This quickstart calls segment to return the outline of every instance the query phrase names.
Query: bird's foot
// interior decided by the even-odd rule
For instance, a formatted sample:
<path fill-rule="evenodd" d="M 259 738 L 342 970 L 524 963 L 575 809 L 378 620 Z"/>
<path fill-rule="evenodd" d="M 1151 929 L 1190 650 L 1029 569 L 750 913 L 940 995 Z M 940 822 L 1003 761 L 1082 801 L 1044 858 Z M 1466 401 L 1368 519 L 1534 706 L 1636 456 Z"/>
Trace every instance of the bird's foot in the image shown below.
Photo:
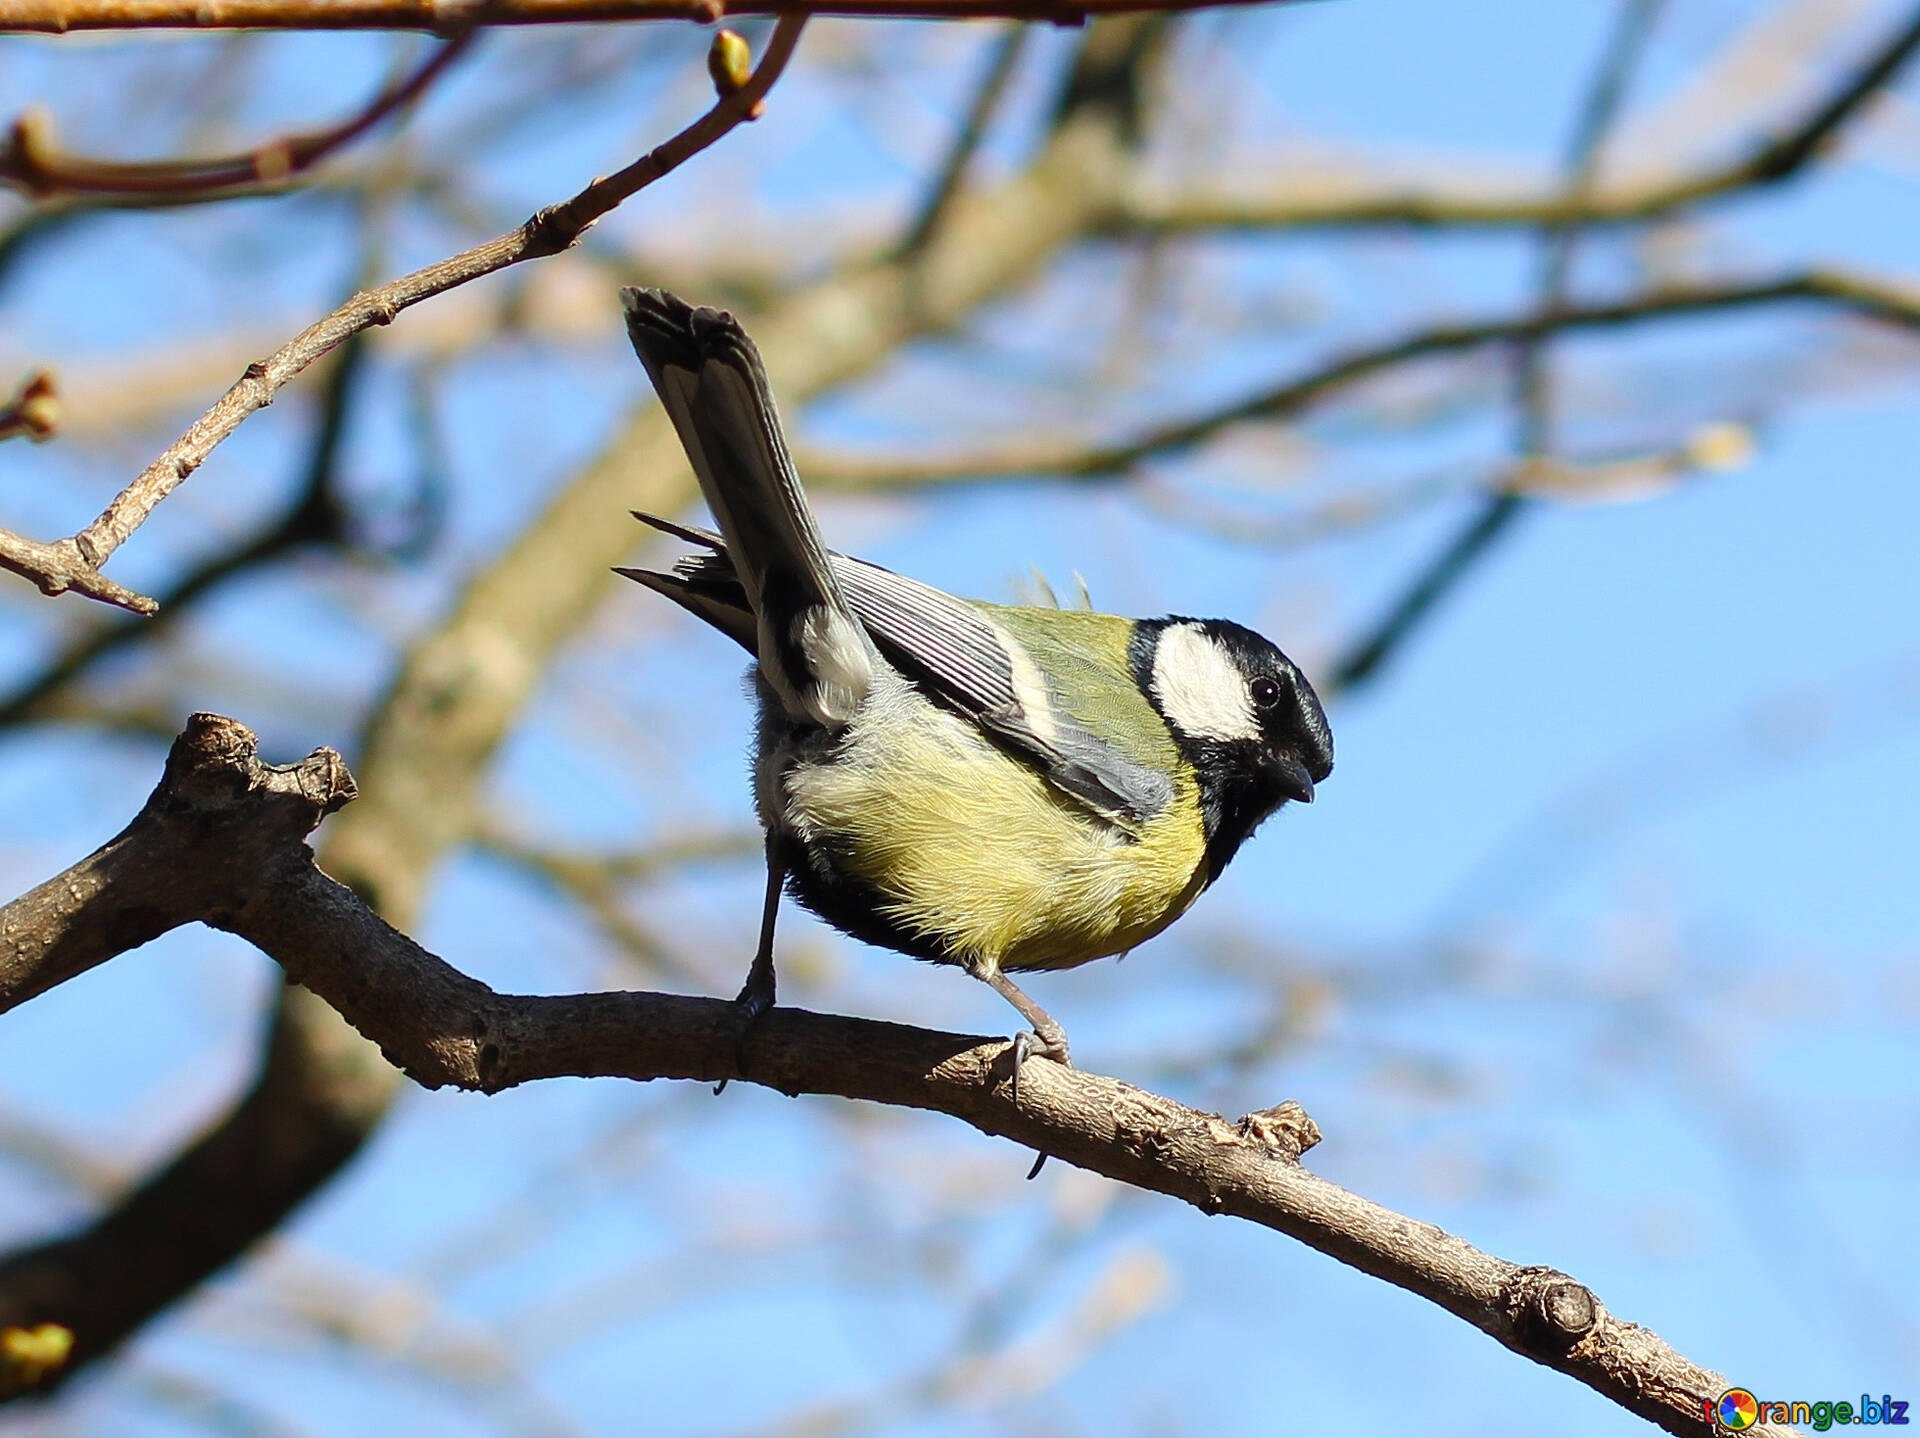
<path fill-rule="evenodd" d="M 757 964 L 751 969 L 746 981 L 734 1002 L 743 1023 L 750 1026 L 774 1006 L 776 997 L 776 981 L 770 964 L 764 967 Z"/>
<path fill-rule="evenodd" d="M 1021 1073 L 1028 1059 L 1034 1057 L 1046 1058 L 1067 1067 L 1072 1067 L 1067 1036 L 1057 1024 L 1050 1024 L 1045 1027 L 1020 1032 L 1013 1038 L 1011 1046 L 1011 1094 L 1015 1105 L 1019 1103 Z"/>
<path fill-rule="evenodd" d="M 744 1072 L 746 1044 L 755 1026 L 775 1004 L 776 989 L 774 972 L 770 963 L 763 965 L 756 960 L 742 989 L 734 1001 L 735 1043 L 736 1068 Z M 715 1097 L 723 1093 L 730 1079 L 722 1079 L 714 1088 Z"/>
<path fill-rule="evenodd" d="M 1015 1107 L 1019 1105 L 1021 1072 L 1030 1056 L 1039 1055 L 1071 1068 L 1067 1038 L 1063 1029 L 1019 988 L 997 963 L 976 957 L 966 961 L 970 973 L 990 986 L 1011 1004 L 1032 1027 L 1016 1035 L 1009 1046 L 1011 1066 L 1010 1095 Z M 1037 1175 L 1046 1158 L 1043 1151 L 1028 1174 L 1029 1180 Z"/>
<path fill-rule="evenodd" d="M 1019 1101 L 1021 1072 L 1030 1057 L 1039 1056 L 1072 1068 L 1067 1038 L 1058 1024 L 1050 1024 L 1048 1030 L 1022 1031 L 1013 1038 L 1011 1046 L 1012 1071 L 1010 1084 L 1012 1100 L 1017 1107 Z M 1046 1151 L 1039 1151 L 1026 1177 L 1030 1181 L 1040 1173 L 1048 1157 Z"/>

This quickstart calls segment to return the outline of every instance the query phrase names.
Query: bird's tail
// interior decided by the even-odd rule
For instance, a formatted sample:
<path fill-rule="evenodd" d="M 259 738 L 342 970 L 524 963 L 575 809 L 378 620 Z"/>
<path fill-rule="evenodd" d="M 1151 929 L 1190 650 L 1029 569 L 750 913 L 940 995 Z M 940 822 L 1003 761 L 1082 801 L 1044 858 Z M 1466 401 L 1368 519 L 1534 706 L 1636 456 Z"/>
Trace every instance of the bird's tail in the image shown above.
<path fill-rule="evenodd" d="M 873 650 L 864 630 L 849 609 L 830 565 L 785 442 L 759 353 L 732 315 L 696 307 L 663 290 L 631 288 L 622 291 L 630 338 L 683 443 L 726 544 L 726 551 L 756 620 L 756 649 L 762 673 L 791 715 L 834 728 L 850 719 L 872 680 Z"/>
<path fill-rule="evenodd" d="M 716 533 L 636 510 L 632 515 L 645 524 L 693 544 L 705 551 L 679 560 L 671 573 L 635 568 L 616 567 L 614 571 L 666 597 L 739 643 L 751 654 L 758 650 L 757 622 L 735 570 L 726 555 L 724 539 Z"/>

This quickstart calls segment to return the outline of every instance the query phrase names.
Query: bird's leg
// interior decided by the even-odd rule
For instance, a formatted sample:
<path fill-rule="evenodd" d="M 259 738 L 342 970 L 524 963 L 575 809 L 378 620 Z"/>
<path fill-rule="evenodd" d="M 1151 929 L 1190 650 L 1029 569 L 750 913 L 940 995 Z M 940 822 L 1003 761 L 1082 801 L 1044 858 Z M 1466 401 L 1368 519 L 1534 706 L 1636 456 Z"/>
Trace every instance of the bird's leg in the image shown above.
<path fill-rule="evenodd" d="M 1013 1040 L 1012 1097 L 1018 1102 L 1020 1071 L 1029 1056 L 1038 1055 L 1071 1067 L 1067 1037 L 1061 1026 L 1027 995 L 996 965 L 969 964 L 969 972 L 987 983 L 1016 1009 L 1032 1028 L 1016 1035 Z"/>
<path fill-rule="evenodd" d="M 744 1046 L 753 1026 L 775 1004 L 776 986 L 773 946 L 777 914 L 785 876 L 785 866 L 776 858 L 770 838 L 766 846 L 767 884 L 759 943 L 746 980 L 734 1003 L 737 1028 L 737 1066 L 744 1068 Z M 724 1091 L 728 1080 L 723 1079 L 714 1090 L 716 1095 Z"/>
<path fill-rule="evenodd" d="M 773 944 L 778 908 L 785 876 L 785 866 L 775 857 L 771 840 L 766 848 L 767 882 L 759 943 L 745 983 L 736 1000 L 747 1024 L 751 1024 L 775 1004 L 776 982 L 773 952 Z"/>

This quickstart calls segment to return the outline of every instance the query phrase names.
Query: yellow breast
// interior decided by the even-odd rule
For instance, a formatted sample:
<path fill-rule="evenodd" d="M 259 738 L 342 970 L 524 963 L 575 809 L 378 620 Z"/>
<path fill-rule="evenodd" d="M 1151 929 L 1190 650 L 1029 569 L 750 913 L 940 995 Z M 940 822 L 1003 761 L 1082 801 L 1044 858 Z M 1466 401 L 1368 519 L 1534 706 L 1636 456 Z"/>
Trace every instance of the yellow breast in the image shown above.
<path fill-rule="evenodd" d="M 837 763 L 796 766 L 779 779 L 781 818 L 808 838 L 829 839 L 845 870 L 879 894 L 885 915 L 916 934 L 935 939 L 958 957 L 1011 970 L 1069 967 L 1124 951 L 1160 932 L 1188 907 L 1205 884 L 1204 841 L 1196 787 L 1183 775 L 1167 808 L 1130 836 L 1060 796 L 1030 768 L 988 744 L 968 723 L 928 705 L 932 718 L 852 734 Z"/>

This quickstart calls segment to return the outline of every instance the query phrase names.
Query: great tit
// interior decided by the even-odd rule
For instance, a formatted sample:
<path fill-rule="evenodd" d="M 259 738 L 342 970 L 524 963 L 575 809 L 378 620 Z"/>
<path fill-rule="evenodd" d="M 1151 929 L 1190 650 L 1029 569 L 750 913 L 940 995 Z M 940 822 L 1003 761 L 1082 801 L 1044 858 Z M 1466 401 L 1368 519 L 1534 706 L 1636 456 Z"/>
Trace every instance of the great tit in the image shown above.
<path fill-rule="evenodd" d="M 759 944 L 738 1003 L 744 1030 L 775 1001 L 773 930 L 782 887 L 823 919 L 862 940 L 965 970 L 1003 995 L 1033 1028 L 1014 1039 L 1014 1077 L 1030 1053 L 1068 1062 L 1066 1033 L 1008 974 L 1071 967 L 1126 951 L 1164 930 L 1213 882 L 1256 827 L 1289 799 L 1308 803 L 1333 766 L 1330 730 L 1318 698 L 1298 667 L 1267 639 L 1231 621 L 1177 617 L 1137 620 L 1091 612 L 970 602 L 824 547 L 789 453 L 758 351 L 734 317 L 657 289 L 623 290 L 629 335 L 687 452 L 719 533 L 636 512 L 637 518 L 698 548 L 669 572 L 618 571 L 680 604 L 753 654 L 759 709 L 753 788 L 766 837 L 767 891 Z"/>

